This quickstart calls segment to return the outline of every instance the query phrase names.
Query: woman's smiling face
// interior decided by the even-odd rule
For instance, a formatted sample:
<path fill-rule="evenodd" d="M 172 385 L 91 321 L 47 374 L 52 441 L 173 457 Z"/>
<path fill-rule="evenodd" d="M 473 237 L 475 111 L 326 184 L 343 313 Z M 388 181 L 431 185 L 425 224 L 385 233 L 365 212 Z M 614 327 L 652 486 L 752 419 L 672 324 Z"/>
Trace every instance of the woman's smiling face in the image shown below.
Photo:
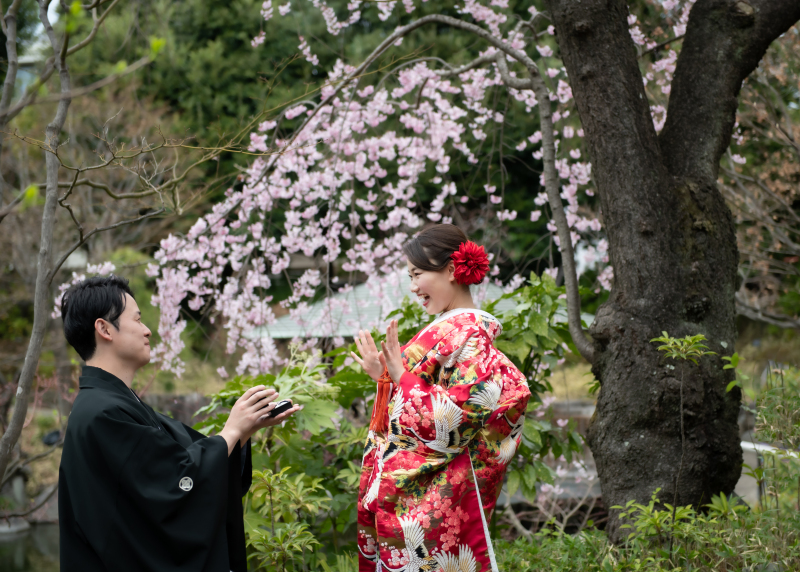
<path fill-rule="evenodd" d="M 452 262 L 441 271 L 432 271 L 419 269 L 408 260 L 408 269 L 411 282 L 411 292 L 417 296 L 428 314 L 438 314 L 451 308 L 455 299 L 462 287 L 455 282 L 454 273 L 454 266 Z"/>

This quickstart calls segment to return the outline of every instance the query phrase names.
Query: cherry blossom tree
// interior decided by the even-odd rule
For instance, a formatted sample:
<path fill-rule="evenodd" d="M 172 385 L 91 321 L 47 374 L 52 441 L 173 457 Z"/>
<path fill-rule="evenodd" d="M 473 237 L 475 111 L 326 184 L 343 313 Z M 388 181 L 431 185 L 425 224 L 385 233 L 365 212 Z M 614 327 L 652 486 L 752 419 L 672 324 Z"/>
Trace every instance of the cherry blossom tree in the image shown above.
<path fill-rule="evenodd" d="M 733 352 L 737 255 L 734 221 L 717 185 L 720 157 L 730 145 L 740 87 L 772 43 L 800 18 L 800 5 L 790 0 L 666 0 L 628 4 L 620 0 L 551 0 L 513 5 L 507 0 L 463 0 L 454 14 L 426 13 L 426 3 L 386 1 L 372 5 L 356 0 L 344 6 L 313 0 L 333 37 L 367 17 L 398 24 L 362 62 L 337 61 L 318 90 L 260 124 L 250 138 L 253 152 L 281 151 L 254 161 L 226 197 L 184 235 L 165 238 L 150 270 L 157 282 L 161 340 L 157 353 L 164 367 L 180 373 L 182 307 L 209 310 L 226 328 L 229 352 L 239 352 L 238 373 L 267 371 L 281 360 L 271 339 L 249 337 L 250 330 L 274 321 L 273 305 L 279 302 L 301 321 L 310 301 L 366 277 L 378 298 L 402 261 L 401 244 L 426 222 L 462 221 L 470 209 L 481 208 L 484 224 L 500 228 L 520 217 L 534 222 L 544 215 L 560 253 L 574 344 L 602 385 L 588 440 L 596 459 L 606 506 L 647 500 L 657 487 L 684 504 L 696 504 L 734 488 L 742 465 L 737 422 L 740 393 L 724 391 L 731 375 L 717 358 L 686 370 L 686 469 L 678 487 L 674 475 L 681 453 L 679 381 L 649 341 L 666 329 L 673 335 L 704 333 L 720 356 Z M 480 46 L 474 57 L 465 62 L 403 51 L 403 39 L 425 27 L 462 34 Z M 600 283 L 612 290 L 587 334 L 582 328 L 574 249 L 577 244 L 600 264 Z M 504 148 L 525 152 L 541 174 L 528 182 L 532 190 L 527 212 L 506 207 Z M 481 193 L 468 193 L 454 183 L 454 166 L 478 164 L 489 147 L 495 169 L 487 169 Z M 313 66 L 323 42 L 298 36 L 298 51 Z M 511 124 L 537 119 L 525 141 L 504 141 Z M 265 19 L 288 17 L 297 6 L 289 2 L 276 7 L 266 0 L 261 11 Z M 296 254 L 319 262 L 294 280 L 287 271 Z M 292 285 L 291 295 L 282 300 L 273 298 L 273 280 L 282 274 Z M 270 39 L 265 32 L 253 39 L 254 49 L 268 49 Z M 619 522 L 613 513 L 608 525 L 612 538 L 619 538 Z M 420 201 L 422 187 L 437 189 L 432 199 Z M 494 105 L 499 93 L 508 103 L 501 109 Z M 336 302 L 324 297 L 329 312 Z"/>

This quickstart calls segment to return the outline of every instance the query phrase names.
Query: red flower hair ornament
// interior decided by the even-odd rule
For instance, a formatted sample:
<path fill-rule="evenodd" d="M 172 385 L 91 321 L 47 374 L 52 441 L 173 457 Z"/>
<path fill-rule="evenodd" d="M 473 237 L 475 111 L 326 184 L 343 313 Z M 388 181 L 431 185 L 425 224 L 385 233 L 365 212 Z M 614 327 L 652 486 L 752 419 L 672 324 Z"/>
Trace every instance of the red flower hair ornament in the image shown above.
<path fill-rule="evenodd" d="M 460 243 L 459 249 L 452 254 L 451 258 L 455 266 L 455 276 L 456 282 L 462 285 L 469 285 L 481 283 L 489 269 L 489 259 L 485 252 L 484 248 L 471 241 Z"/>

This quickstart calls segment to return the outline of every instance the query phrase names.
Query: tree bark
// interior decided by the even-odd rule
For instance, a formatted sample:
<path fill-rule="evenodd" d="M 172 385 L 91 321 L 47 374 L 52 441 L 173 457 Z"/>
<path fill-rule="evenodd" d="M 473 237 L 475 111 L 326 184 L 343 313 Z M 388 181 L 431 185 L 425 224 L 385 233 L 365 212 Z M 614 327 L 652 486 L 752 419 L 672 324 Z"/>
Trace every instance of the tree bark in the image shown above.
<path fill-rule="evenodd" d="M 52 304 L 50 293 L 51 270 L 53 262 L 52 248 L 59 186 L 59 160 L 55 154 L 59 144 L 59 136 L 66 119 L 71 99 L 65 98 L 59 101 L 54 118 L 46 129 L 46 143 L 51 151 L 46 152 L 46 186 L 45 203 L 43 209 L 34 298 L 34 314 L 32 331 L 15 396 L 15 401 L 8 427 L 0 439 L 0 475 L 4 474 L 10 460 L 13 449 L 19 438 L 27 412 L 28 403 L 33 379 L 36 373 Z M 66 61 L 68 35 L 59 43 L 47 16 L 48 0 L 40 0 L 40 17 L 49 38 L 55 54 L 59 73 L 61 93 L 69 93 L 71 88 L 70 75 Z"/>
<path fill-rule="evenodd" d="M 712 495 L 731 492 L 739 478 L 742 460 L 737 421 L 741 396 L 739 390 L 724 391 L 734 372 L 723 370 L 720 356 L 732 354 L 736 337 L 734 295 L 736 288 L 738 258 L 734 222 L 716 183 L 719 160 L 730 140 L 741 82 L 751 73 L 771 42 L 800 18 L 800 3 L 795 0 L 698 0 L 692 10 L 674 78 L 665 128 L 660 137 L 656 134 L 627 22 L 628 8 L 623 0 L 547 0 L 585 134 L 609 242 L 615 282 L 609 300 L 599 309 L 590 331 L 595 343 L 594 374 L 601 384 L 597 407 L 587 438 L 596 461 L 606 506 L 624 505 L 629 499 L 645 502 L 658 487 L 661 500 L 671 502 L 677 485 L 678 503 L 698 506 L 709 502 Z M 686 432 L 685 466 L 678 485 L 676 479 L 681 456 L 680 364 L 663 358 L 650 341 L 664 331 L 675 337 L 701 333 L 708 337 L 710 349 L 721 355 L 703 358 L 699 365 L 685 364 L 684 409 Z M 611 511 L 608 527 L 611 540 L 621 539 L 617 511 Z"/>
<path fill-rule="evenodd" d="M 17 40 L 17 14 L 22 0 L 14 0 L 5 15 L 2 16 L 2 30 L 6 38 L 6 46 L 8 61 L 8 65 L 0 99 L 0 111 L 5 111 L 8 107 L 12 97 L 18 69 Z M 0 208 L 5 204 L 6 183 L 0 171 Z M 11 210 L 16 203 L 13 203 L 7 207 L 8 212 L 0 212 L 0 223 Z M 6 130 L 7 121 L 0 119 L 0 129 Z M 2 139 L 0 139 L 0 152 L 2 152 Z"/>

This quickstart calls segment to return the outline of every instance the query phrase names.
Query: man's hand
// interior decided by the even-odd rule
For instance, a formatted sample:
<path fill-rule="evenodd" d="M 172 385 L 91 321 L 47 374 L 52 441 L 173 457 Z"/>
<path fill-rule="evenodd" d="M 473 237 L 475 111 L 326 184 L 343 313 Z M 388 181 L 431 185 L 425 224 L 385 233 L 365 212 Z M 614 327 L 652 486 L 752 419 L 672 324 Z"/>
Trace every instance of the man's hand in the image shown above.
<path fill-rule="evenodd" d="M 223 429 L 219 434 L 228 442 L 229 455 L 234 446 L 238 442 L 245 443 L 251 437 L 254 432 L 263 427 L 266 421 L 260 419 L 275 407 L 274 401 L 279 397 L 275 389 L 261 385 L 249 389 L 237 400 L 232 409 L 228 419 Z M 290 410 L 274 419 L 283 418 Z"/>
<path fill-rule="evenodd" d="M 259 423 L 253 433 L 263 428 L 279 425 L 295 413 L 303 409 L 303 405 L 294 404 L 291 408 L 283 412 L 274 417 L 267 417 Z M 275 407 L 273 406 L 270 410 Z"/>

